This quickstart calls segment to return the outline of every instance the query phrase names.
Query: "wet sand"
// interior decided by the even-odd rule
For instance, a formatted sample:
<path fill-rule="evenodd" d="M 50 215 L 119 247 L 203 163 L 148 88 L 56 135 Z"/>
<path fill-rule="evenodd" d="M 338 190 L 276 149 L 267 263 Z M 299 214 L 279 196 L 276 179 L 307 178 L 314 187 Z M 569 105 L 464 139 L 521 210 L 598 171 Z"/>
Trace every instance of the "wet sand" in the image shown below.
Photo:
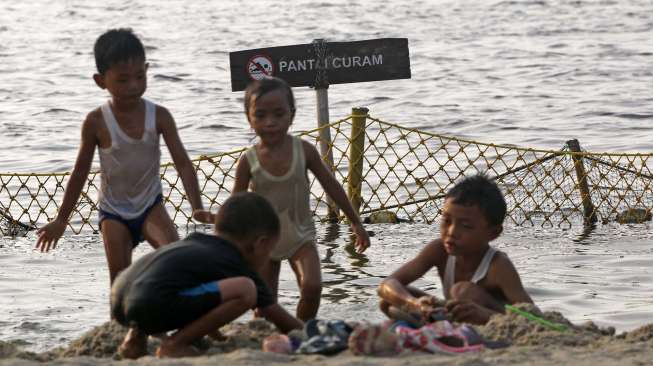
<path fill-rule="evenodd" d="M 394 357 L 356 356 L 347 350 L 335 356 L 307 355 L 286 355 L 261 352 L 262 339 L 275 332 L 273 325 L 261 320 L 253 320 L 247 323 L 232 324 L 221 329 L 227 340 L 217 341 L 206 338 L 195 344 L 206 351 L 204 357 L 162 360 L 150 355 L 135 361 L 121 360 L 116 351 L 126 331 L 121 325 L 108 322 L 91 330 L 67 346 L 40 353 L 24 352 L 14 343 L 0 342 L 0 365 L 28 365 L 44 363 L 62 365 L 103 365 L 120 364 L 143 365 L 205 365 L 228 364 L 232 366 L 259 364 L 322 365 L 483 365 L 523 365 L 528 364 L 547 365 L 572 364 L 579 365 L 644 365 L 653 360 L 653 322 L 632 331 L 615 335 L 614 328 L 601 328 L 590 322 L 582 324 L 572 324 L 558 312 L 546 312 L 541 314 L 544 319 L 568 326 L 568 330 L 563 332 L 552 330 L 515 313 L 494 316 L 487 325 L 475 327 L 485 339 L 509 342 L 512 346 L 496 350 L 486 349 L 479 353 L 459 355 L 406 352 Z M 157 345 L 156 339 L 150 339 L 149 352 L 153 355 Z M 523 309 L 538 312 L 529 306 L 521 305 Z"/>

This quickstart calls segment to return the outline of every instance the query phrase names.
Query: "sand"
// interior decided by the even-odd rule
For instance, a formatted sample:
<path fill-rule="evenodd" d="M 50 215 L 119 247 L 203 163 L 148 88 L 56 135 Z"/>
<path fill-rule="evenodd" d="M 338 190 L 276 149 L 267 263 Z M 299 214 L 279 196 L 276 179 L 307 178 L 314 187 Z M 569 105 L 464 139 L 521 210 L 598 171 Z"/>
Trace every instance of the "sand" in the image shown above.
<path fill-rule="evenodd" d="M 485 326 L 475 327 L 485 339 L 509 342 L 512 346 L 496 350 L 487 349 L 479 353 L 460 355 L 408 353 L 392 357 L 380 357 L 356 356 L 347 351 L 334 356 L 285 355 L 261 352 L 261 340 L 276 331 L 272 325 L 262 320 L 253 320 L 247 323 L 237 323 L 221 328 L 227 340 L 217 341 L 206 338 L 195 344 L 207 352 L 203 357 L 161 360 L 150 355 L 137 360 L 121 360 L 115 353 L 127 329 L 115 323 L 108 322 L 91 330 L 66 346 L 41 353 L 23 352 L 17 344 L 0 341 L 0 365 L 35 365 L 45 363 L 59 365 L 109 365 L 113 364 L 136 365 L 187 365 L 191 366 L 225 364 L 232 366 L 260 364 L 323 365 L 492 365 L 525 365 L 529 364 L 546 365 L 572 364 L 577 365 L 647 365 L 653 363 L 653 323 L 629 332 L 615 335 L 614 329 L 597 327 L 594 323 L 572 324 L 558 312 L 541 313 L 531 305 L 523 305 L 519 307 L 554 322 L 567 325 L 570 330 L 563 332 L 552 330 L 516 314 L 496 315 Z M 149 351 L 152 355 L 157 346 L 156 340 L 151 338 Z"/>

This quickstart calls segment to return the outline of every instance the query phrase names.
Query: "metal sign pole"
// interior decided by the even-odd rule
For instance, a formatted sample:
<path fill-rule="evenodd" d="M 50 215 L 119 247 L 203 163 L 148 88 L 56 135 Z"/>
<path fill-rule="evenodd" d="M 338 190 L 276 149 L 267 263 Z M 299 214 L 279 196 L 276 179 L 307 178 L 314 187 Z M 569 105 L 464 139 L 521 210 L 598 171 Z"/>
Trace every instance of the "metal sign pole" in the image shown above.
<path fill-rule="evenodd" d="M 328 90 L 327 88 L 316 88 L 317 112 L 317 117 L 318 127 L 321 128 L 320 133 L 320 148 L 323 159 L 331 171 L 334 171 L 331 143 L 330 128 L 324 126 L 328 126 L 329 122 Z"/>
<path fill-rule="evenodd" d="M 317 107 L 317 120 L 320 131 L 320 151 L 323 160 L 332 173 L 336 173 L 333 161 L 332 144 L 329 123 L 328 89 L 329 85 L 326 70 L 326 41 L 323 39 L 315 39 L 313 43 L 315 50 L 317 62 L 317 70 L 315 84 Z M 337 220 L 338 216 L 338 208 L 331 198 L 327 194 L 328 214 L 329 220 Z"/>

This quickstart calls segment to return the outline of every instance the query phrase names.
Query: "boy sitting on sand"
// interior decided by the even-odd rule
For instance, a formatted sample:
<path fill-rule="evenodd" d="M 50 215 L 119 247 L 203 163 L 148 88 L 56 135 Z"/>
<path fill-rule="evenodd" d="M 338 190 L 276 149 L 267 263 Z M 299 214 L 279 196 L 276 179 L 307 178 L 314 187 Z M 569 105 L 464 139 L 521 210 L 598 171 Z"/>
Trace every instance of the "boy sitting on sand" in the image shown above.
<path fill-rule="evenodd" d="M 435 266 L 442 282 L 444 296 L 447 301 L 445 307 L 448 316 L 456 321 L 480 324 L 485 324 L 494 313 L 504 313 L 504 305 L 532 301 L 522 285 L 519 274 L 506 254 L 491 247 L 488 243 L 501 235 L 503 222 L 506 212 L 506 204 L 502 194 L 496 184 L 483 175 L 476 175 L 460 181 L 446 194 L 440 227 L 440 237 L 427 244 L 416 257 L 403 265 L 380 284 L 378 291 L 381 301 L 381 310 L 391 318 L 421 318 L 415 320 L 428 321 L 442 304 L 435 297 L 409 285 Z"/>
<path fill-rule="evenodd" d="M 164 336 L 157 352 L 158 357 L 183 357 L 200 355 L 198 350 L 190 344 L 235 319 L 250 309 L 257 308 L 262 316 L 276 325 L 281 332 L 302 328 L 303 323 L 292 316 L 276 303 L 269 289 L 256 272 L 269 260 L 269 255 L 278 240 L 280 229 L 279 220 L 273 208 L 262 196 L 252 192 L 235 194 L 223 203 L 216 217 L 215 226 L 216 236 L 197 233 L 193 233 L 184 239 L 163 247 L 140 258 L 118 276 L 112 288 L 111 302 L 112 314 L 120 324 L 138 329 L 139 333 L 154 335 L 177 329 L 171 336 Z M 129 353 L 145 354 L 147 344 L 130 339 L 128 333 L 121 348 L 144 348 Z"/>

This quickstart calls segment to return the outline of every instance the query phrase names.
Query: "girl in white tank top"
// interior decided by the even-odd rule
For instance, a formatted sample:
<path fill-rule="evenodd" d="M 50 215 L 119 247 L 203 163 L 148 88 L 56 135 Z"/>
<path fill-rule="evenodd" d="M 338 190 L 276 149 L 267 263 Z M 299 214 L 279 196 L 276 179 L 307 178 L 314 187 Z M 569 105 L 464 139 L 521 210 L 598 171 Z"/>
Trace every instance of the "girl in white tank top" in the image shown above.
<path fill-rule="evenodd" d="M 247 151 L 238 162 L 234 189 L 234 193 L 250 189 L 259 193 L 269 200 L 280 218 L 282 226 L 280 238 L 268 264 L 260 271 L 276 297 L 281 260 L 288 259 L 298 279 L 300 290 L 300 299 L 297 309 L 297 317 L 305 321 L 316 317 L 319 306 L 322 286 L 321 281 L 320 261 L 315 244 L 315 231 L 310 204 L 310 188 L 306 172 L 311 171 L 323 187 L 352 223 L 352 229 L 357 237 L 356 245 L 359 252 L 363 252 L 369 245 L 369 238 L 342 187 L 322 161 L 314 146 L 288 134 L 295 112 L 294 98 L 291 89 L 283 80 L 276 78 L 267 78 L 251 83 L 245 94 L 245 109 L 249 123 L 259 138 L 258 142 Z"/>
<path fill-rule="evenodd" d="M 289 170 L 283 176 L 277 176 L 270 173 L 259 163 L 255 146 L 250 147 L 246 153 L 250 168 L 250 189 L 266 197 L 278 213 L 281 225 L 280 239 L 270 256 L 273 261 L 279 261 L 291 258 L 296 251 L 303 245 L 308 243 L 312 245 L 315 241 L 315 228 L 309 203 L 310 188 L 306 175 L 306 162 L 301 139 L 292 136 L 292 156 Z"/>

